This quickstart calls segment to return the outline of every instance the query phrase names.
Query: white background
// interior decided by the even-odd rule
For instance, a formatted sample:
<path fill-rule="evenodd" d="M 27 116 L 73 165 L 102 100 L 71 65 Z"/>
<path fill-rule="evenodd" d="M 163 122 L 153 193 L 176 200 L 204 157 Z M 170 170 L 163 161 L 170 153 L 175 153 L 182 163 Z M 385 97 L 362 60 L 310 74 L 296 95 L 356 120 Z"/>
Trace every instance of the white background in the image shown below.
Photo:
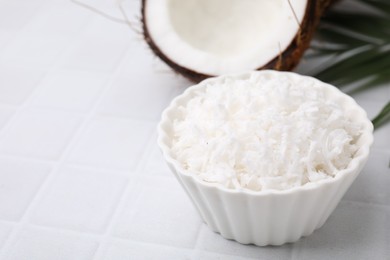
<path fill-rule="evenodd" d="M 367 165 L 325 225 L 311 236 L 296 243 L 277 247 L 264 247 L 246 246 L 227 240 L 212 232 L 203 224 L 176 180 L 164 164 L 156 144 L 156 125 L 162 110 L 174 96 L 178 95 L 191 83 L 174 74 L 150 53 L 139 35 L 134 34 L 127 26 L 112 22 L 66 0 L 0 0 L 0 259 L 52 260 L 63 259 L 260 259 L 390 259 L 390 124 L 375 132 L 375 142 Z M 390 84 L 371 91 L 354 96 L 372 118 L 390 98 Z M 111 0 L 88 0 L 90 4 L 118 17 L 120 13 Z M 133 20 L 139 13 L 139 1 L 127 1 L 124 6 Z"/>

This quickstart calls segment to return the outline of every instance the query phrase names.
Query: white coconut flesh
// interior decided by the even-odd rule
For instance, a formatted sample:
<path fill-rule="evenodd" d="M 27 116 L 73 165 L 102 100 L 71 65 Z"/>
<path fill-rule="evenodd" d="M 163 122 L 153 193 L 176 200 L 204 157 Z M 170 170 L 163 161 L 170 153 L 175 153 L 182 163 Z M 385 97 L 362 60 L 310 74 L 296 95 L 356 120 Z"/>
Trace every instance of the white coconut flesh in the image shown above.
<path fill-rule="evenodd" d="M 307 0 L 280 0 L 146 0 L 145 5 L 145 22 L 151 38 L 160 51 L 169 59 L 180 66 L 199 73 L 210 75 L 218 75 L 235 72 L 245 71 L 260 68 L 276 57 L 288 47 L 298 32 L 306 10 Z"/>

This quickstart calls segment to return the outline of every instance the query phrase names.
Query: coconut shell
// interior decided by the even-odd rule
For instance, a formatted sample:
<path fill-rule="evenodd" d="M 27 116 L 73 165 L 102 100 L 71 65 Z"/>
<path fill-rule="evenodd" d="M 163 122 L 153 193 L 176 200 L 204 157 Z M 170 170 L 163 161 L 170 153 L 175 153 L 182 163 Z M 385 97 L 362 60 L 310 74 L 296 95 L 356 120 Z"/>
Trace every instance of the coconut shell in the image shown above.
<path fill-rule="evenodd" d="M 306 49 L 310 46 L 310 42 L 321 17 L 332 3 L 338 0 L 308 0 L 307 4 L 305 14 L 301 23 L 300 29 L 288 47 L 273 59 L 271 60 L 265 65 L 256 69 L 256 70 L 269 69 L 284 71 L 291 71 L 297 66 L 303 55 Z M 142 0 L 141 13 L 143 36 L 146 42 L 155 55 L 157 56 L 176 72 L 194 82 L 199 82 L 207 78 L 216 76 L 214 75 L 209 75 L 201 73 L 179 65 L 164 54 L 155 43 L 149 33 L 146 21 L 147 19 L 145 10 L 146 2 L 148 0 Z"/>

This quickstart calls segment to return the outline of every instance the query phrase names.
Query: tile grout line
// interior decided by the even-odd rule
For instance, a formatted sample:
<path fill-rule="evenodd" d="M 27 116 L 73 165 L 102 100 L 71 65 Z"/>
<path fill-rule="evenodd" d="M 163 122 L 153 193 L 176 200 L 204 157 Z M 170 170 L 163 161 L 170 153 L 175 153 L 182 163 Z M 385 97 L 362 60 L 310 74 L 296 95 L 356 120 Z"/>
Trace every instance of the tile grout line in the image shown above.
<path fill-rule="evenodd" d="M 11 44 L 14 39 L 20 35 L 25 31 L 28 24 L 28 23 L 36 17 L 42 9 L 45 4 L 47 4 L 46 0 L 42 3 L 37 5 L 39 6 L 36 7 L 35 13 L 29 17 L 28 21 L 26 21 L 24 25 L 20 28 L 15 30 L 11 32 L 15 34 L 12 37 L 11 35 L 11 39 L 7 40 L 3 47 L 2 45 L 2 50 L 4 50 Z M 4 55 L 4 51 L 2 52 L 0 52 L 0 58 L 1 60 L 1 56 Z"/>
<path fill-rule="evenodd" d="M 143 245 L 150 246 L 156 246 L 164 248 L 177 249 L 179 249 L 193 252 L 193 249 L 189 248 L 177 247 L 164 244 L 152 243 L 129 239 L 118 237 L 113 237 L 112 239 L 116 241 L 119 241 L 125 243 L 130 243 Z M 89 233 L 72 229 L 61 229 L 60 228 L 61 232 L 71 235 L 76 236 L 93 239 L 97 240 L 101 240 L 104 235 L 101 235 L 97 233 Z M 52 231 L 60 229 L 59 228 L 51 226 L 43 226 L 35 224 L 30 224 L 31 226 L 32 227 L 43 230 L 48 230 Z"/>
<path fill-rule="evenodd" d="M 338 207 L 340 204 L 341 203 L 348 203 L 357 206 L 364 206 L 364 207 L 368 206 L 373 207 L 379 209 L 381 209 L 390 210 L 390 205 L 375 203 L 373 203 L 361 201 L 356 200 L 342 199 L 339 204 Z"/>
<path fill-rule="evenodd" d="M 111 218 L 108 223 L 99 245 L 92 259 L 94 260 L 101 258 L 104 250 L 108 244 L 109 239 L 110 235 L 114 228 L 114 226 L 126 202 L 126 199 L 130 191 L 130 188 L 137 183 L 138 183 L 141 177 L 141 172 L 145 163 L 138 163 L 138 164 L 134 172 L 134 177 L 133 181 L 129 181 L 125 186 L 125 187 L 111 216 Z M 151 149 L 153 139 L 149 139 L 151 140 L 146 144 L 146 148 L 142 154 L 140 162 L 145 162 L 148 154 Z M 150 137 L 153 137 L 153 133 L 150 133 Z M 120 239 L 122 238 L 115 237 L 115 239 Z M 129 241 L 129 240 L 123 239 Z"/>
<path fill-rule="evenodd" d="M 89 232 L 80 231 L 75 229 L 71 229 L 59 228 L 55 226 L 46 226 L 33 223 L 29 223 L 29 227 L 32 227 L 36 229 L 50 231 L 60 231 L 60 232 L 74 236 L 93 239 L 95 240 L 99 240 L 101 237 L 101 235 L 99 233 Z"/>
<path fill-rule="evenodd" d="M 17 110 L 19 106 L 17 105 L 10 104 L 2 102 L 0 102 L 0 108 L 10 109 L 13 110 Z"/>
<path fill-rule="evenodd" d="M 187 251 L 191 252 L 194 250 L 189 248 L 177 247 L 164 244 L 152 243 L 129 239 L 118 237 L 113 237 L 112 239 L 119 242 L 136 244 L 148 246 L 155 246 L 163 248 L 172 249 L 178 249 Z M 99 240 L 105 235 L 100 235 L 97 233 L 88 233 L 81 231 L 70 229 L 61 229 L 62 232 L 75 236 Z M 32 227 L 43 230 L 48 230 L 53 231 L 58 229 L 57 227 L 47 226 L 42 226 L 34 224 L 31 224 Z"/>
<path fill-rule="evenodd" d="M 293 243 L 290 256 L 290 260 L 298 260 L 300 259 L 299 256 L 301 249 L 306 243 L 306 241 L 304 241 L 299 244 L 296 244 L 300 241 L 299 240 Z M 301 237 L 300 239 L 302 239 Z"/>
<path fill-rule="evenodd" d="M 138 245 L 142 245 L 147 246 L 164 248 L 169 249 L 177 249 L 189 252 L 193 252 L 193 249 L 186 248 L 180 247 L 171 246 L 164 244 L 151 243 L 134 240 L 116 237 L 112 239 L 116 241 L 116 242 L 129 243 Z"/>
<path fill-rule="evenodd" d="M 342 202 L 346 203 L 351 204 L 354 206 L 370 207 L 374 207 L 378 209 L 382 209 L 390 214 L 390 205 L 381 205 L 383 204 L 365 202 L 352 200 L 346 200 L 342 199 L 338 205 L 337 207 L 339 207 Z M 292 249 L 291 260 L 299 260 L 300 258 L 299 256 L 300 252 L 307 242 L 306 242 L 309 237 L 313 235 L 313 234 L 308 237 L 302 237 L 297 241 L 293 244 Z M 313 231 L 317 231 L 323 228 L 323 227 L 320 228 Z M 334 213 L 330 214 L 333 215 L 333 214 Z"/>
<path fill-rule="evenodd" d="M 6 254 L 14 241 L 28 223 L 28 219 L 35 206 L 42 196 L 42 195 L 53 180 L 60 167 L 64 164 L 69 153 L 71 151 L 86 127 L 93 117 L 101 101 L 104 97 L 106 92 L 108 91 L 115 80 L 117 72 L 114 72 L 108 76 L 106 84 L 97 96 L 93 106 L 91 106 L 90 111 L 84 116 L 84 120 L 80 124 L 69 140 L 60 157 L 56 160 L 56 164 L 48 174 L 33 197 L 29 205 L 26 209 L 18 224 L 16 225 L 4 244 L 2 250 L 0 253 L 0 259 L 6 256 Z M 16 111 L 14 117 L 10 119 L 6 126 L 3 129 L 2 133 L 0 135 L 0 139 L 4 133 L 4 129 L 5 128 L 9 128 L 10 123 L 20 111 L 27 107 L 39 89 L 39 81 L 38 85 L 30 95 L 23 105 Z M 64 52 L 61 57 L 57 59 L 57 64 L 47 71 L 45 75 L 57 69 L 64 55 L 73 49 L 80 41 L 74 41 L 68 49 L 68 52 Z M 124 59 L 123 59 L 118 62 L 118 66 L 117 70 L 119 70 Z"/>
<path fill-rule="evenodd" d="M 48 73 L 50 73 L 50 70 L 44 72 L 42 78 L 38 80 L 38 81 L 35 87 L 31 92 L 22 105 L 17 106 L 13 107 L 15 108 L 15 110 L 12 116 L 7 121 L 6 125 L 2 127 L 2 128 L 0 131 L 0 142 L 3 140 L 6 130 L 10 128 L 12 124 L 12 122 L 14 122 L 19 114 L 26 109 L 36 93 L 39 93 L 39 86 Z"/>
<path fill-rule="evenodd" d="M 72 39 L 74 40 L 70 40 L 69 45 L 65 47 L 61 55 L 58 55 L 56 62 L 53 62 L 53 65 L 48 68 L 32 68 L 29 66 L 26 68 L 33 70 L 40 71 L 44 72 L 42 76 L 37 82 L 35 87 L 24 101 L 23 104 L 14 106 L 15 107 L 15 111 L 12 117 L 8 120 L 6 125 L 0 130 L 0 143 L 4 135 L 4 134 L 18 115 L 28 107 L 29 107 L 36 96 L 38 94 L 41 92 L 40 86 L 47 75 L 57 70 L 60 64 L 63 57 L 76 47 L 80 40 L 76 40 Z M 68 111 L 69 114 L 76 114 L 76 112 L 72 112 Z M 19 68 L 24 68 L 23 66 Z M 20 33 L 24 31 L 22 30 Z"/>
<path fill-rule="evenodd" d="M 201 237 L 202 229 L 204 225 L 208 225 L 202 220 L 204 219 L 201 219 L 201 224 L 199 225 L 199 229 L 197 235 L 195 243 L 193 250 L 193 255 L 194 259 L 198 259 L 194 257 L 200 256 L 199 255 L 203 250 L 200 249 L 200 241 Z M 199 217 L 201 218 L 200 215 Z"/>
<path fill-rule="evenodd" d="M 0 159 L 8 159 L 15 160 L 20 159 L 24 161 L 27 161 L 32 163 L 41 164 L 53 165 L 56 163 L 56 159 L 45 159 L 33 157 L 31 157 L 24 155 L 5 154 L 0 154 Z"/>
<path fill-rule="evenodd" d="M 191 257 L 191 259 L 196 259 L 195 257 L 199 255 L 202 250 L 199 249 L 199 238 L 201 234 L 203 224 L 204 224 L 203 220 L 202 219 L 197 232 L 197 233 L 194 246 L 191 249 L 187 248 L 179 248 L 185 250 L 192 253 L 190 253 Z M 153 151 L 153 145 L 155 145 L 157 141 L 158 135 L 157 130 L 152 136 L 152 137 L 148 145 L 147 151 L 147 155 L 149 152 L 149 156 Z M 140 171 L 144 170 L 148 162 L 148 160 L 143 160 L 143 162 L 137 170 L 141 170 Z M 177 94 L 178 90 L 174 89 L 170 94 L 170 99 L 173 100 Z M 150 244 L 154 245 L 154 243 L 152 243 L 142 242 L 146 244 Z M 174 248 L 178 248 L 173 246 L 172 246 Z M 176 179 L 175 177 L 175 181 L 177 181 Z M 157 129 L 157 124 L 156 127 Z M 157 244 L 160 245 L 162 244 Z"/>
<path fill-rule="evenodd" d="M 116 237 L 112 239 L 115 240 L 119 242 L 136 244 L 140 245 L 157 247 L 169 249 L 177 249 L 189 252 L 193 252 L 193 249 L 185 248 L 181 247 L 177 247 L 164 244 L 151 243 L 134 240 Z"/>

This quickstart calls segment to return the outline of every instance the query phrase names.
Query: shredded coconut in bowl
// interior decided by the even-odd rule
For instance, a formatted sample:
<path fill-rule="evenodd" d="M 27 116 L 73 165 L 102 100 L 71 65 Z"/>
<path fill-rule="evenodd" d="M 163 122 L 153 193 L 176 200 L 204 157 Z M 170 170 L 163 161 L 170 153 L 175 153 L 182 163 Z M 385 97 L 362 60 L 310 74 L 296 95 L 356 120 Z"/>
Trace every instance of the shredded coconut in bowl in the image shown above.
<path fill-rule="evenodd" d="M 205 86 L 196 90 L 186 104 L 178 107 L 178 115 L 173 124 L 173 136 L 171 151 L 174 157 L 184 169 L 207 182 L 219 183 L 230 189 L 248 189 L 256 191 L 273 189 L 283 190 L 334 177 L 341 170 L 346 168 L 352 159 L 357 149 L 356 142 L 361 133 L 361 126 L 347 117 L 342 105 L 328 97 L 326 93 L 326 85 L 307 77 L 293 77 L 286 74 L 252 74 L 247 79 L 227 78 L 222 81 L 208 81 Z"/>

